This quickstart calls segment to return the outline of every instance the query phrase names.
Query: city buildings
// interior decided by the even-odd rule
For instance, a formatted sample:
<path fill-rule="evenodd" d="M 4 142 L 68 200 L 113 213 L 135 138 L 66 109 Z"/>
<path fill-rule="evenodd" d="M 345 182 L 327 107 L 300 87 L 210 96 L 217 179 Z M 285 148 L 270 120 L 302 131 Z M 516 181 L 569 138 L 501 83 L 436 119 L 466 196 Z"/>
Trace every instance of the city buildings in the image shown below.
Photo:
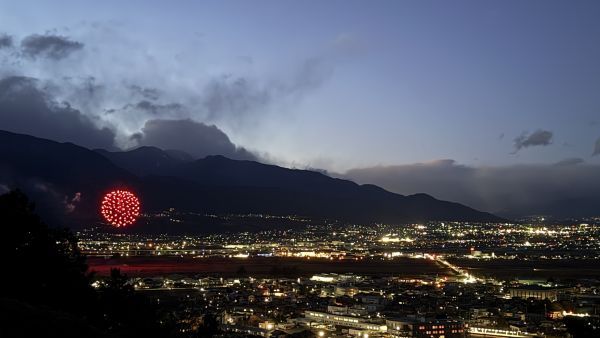
<path fill-rule="evenodd" d="M 82 249 L 89 255 L 88 264 L 100 274 L 93 286 L 100 287 L 103 282 L 103 268 L 119 267 L 127 274 L 137 293 L 158 301 L 167 312 L 177 318 L 182 333 L 193 332 L 195 326 L 207 314 L 214 314 L 219 320 L 219 327 L 229 337 L 285 337 L 289 336 L 342 338 L 453 337 L 569 337 L 569 327 L 573 322 L 598 323 L 600 310 L 600 283 L 597 264 L 600 234 L 598 227 L 579 224 L 565 225 L 488 224 L 453 222 L 433 222 L 425 224 L 387 225 L 378 224 L 360 225 L 328 221 L 300 229 L 197 235 L 147 235 L 85 231 L 80 233 Z M 178 217 L 171 211 L 170 217 Z"/>

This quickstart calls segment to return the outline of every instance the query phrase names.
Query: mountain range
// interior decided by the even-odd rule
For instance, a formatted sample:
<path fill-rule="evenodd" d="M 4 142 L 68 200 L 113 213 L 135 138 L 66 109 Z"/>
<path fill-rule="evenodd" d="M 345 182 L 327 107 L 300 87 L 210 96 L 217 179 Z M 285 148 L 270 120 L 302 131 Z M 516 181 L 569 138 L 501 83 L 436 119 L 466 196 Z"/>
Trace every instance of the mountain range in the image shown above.
<path fill-rule="evenodd" d="M 351 222 L 378 222 L 397 223 L 420 222 L 431 220 L 448 221 L 503 221 L 499 217 L 456 203 L 438 200 L 426 194 L 418 194 L 406 196 L 395 194 L 373 185 L 359 185 L 351 181 L 331 177 L 316 171 L 292 169 L 245 160 L 233 160 L 219 155 L 196 159 L 178 150 L 164 150 L 153 147 L 142 147 L 128 151 L 113 152 L 100 149 L 92 150 L 70 143 L 63 143 L 0 130 L 0 191 L 16 188 L 26 191 L 38 206 L 38 210 L 50 219 L 76 226 L 100 221 L 98 207 L 103 194 L 115 188 L 126 188 L 135 192 L 141 199 L 143 212 L 149 214 L 172 208 L 176 210 L 200 214 L 246 214 L 299 215 L 310 218 L 333 219 Z"/>

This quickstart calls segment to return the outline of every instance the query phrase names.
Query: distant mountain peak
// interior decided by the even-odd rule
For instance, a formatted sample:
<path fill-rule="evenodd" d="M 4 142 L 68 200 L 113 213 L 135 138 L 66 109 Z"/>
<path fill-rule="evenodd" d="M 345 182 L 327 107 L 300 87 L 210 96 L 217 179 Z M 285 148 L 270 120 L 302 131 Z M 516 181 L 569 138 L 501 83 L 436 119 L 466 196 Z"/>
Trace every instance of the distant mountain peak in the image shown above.
<path fill-rule="evenodd" d="M 331 177 L 315 171 L 292 169 L 246 160 L 235 160 L 219 155 L 215 155 L 191 161 L 183 154 L 173 151 L 165 151 L 155 147 L 143 147 L 121 152 L 101 150 L 92 151 L 72 144 L 64 144 L 20 134 L 0 132 L 0 183 L 13 187 L 39 178 L 61 193 L 55 194 L 61 204 L 66 196 L 81 191 L 88 218 L 98 217 L 97 204 L 102 194 L 116 186 L 124 185 L 137 191 L 141 199 L 145 212 L 158 211 L 173 207 L 179 210 L 197 213 L 234 213 L 238 214 L 255 213 L 278 215 L 299 215 L 315 218 L 326 218 L 368 223 L 375 222 L 401 223 L 432 220 L 476 221 L 501 221 L 499 217 L 452 202 L 441 201 L 425 194 L 402 196 L 373 185 L 359 185 L 351 181 Z"/>

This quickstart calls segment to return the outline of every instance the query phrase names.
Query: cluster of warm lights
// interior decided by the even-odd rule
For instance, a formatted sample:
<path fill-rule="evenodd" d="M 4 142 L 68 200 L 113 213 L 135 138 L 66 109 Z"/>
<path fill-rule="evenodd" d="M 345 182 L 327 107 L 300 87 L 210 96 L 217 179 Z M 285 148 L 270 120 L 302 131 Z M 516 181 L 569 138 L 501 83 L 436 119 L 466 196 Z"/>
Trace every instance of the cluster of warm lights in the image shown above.
<path fill-rule="evenodd" d="M 131 192 L 124 190 L 115 190 L 105 195 L 102 201 L 101 208 L 101 212 L 104 218 L 111 224 L 116 227 L 121 227 L 133 224 L 139 215 L 140 207 L 140 203 L 137 197 Z"/>

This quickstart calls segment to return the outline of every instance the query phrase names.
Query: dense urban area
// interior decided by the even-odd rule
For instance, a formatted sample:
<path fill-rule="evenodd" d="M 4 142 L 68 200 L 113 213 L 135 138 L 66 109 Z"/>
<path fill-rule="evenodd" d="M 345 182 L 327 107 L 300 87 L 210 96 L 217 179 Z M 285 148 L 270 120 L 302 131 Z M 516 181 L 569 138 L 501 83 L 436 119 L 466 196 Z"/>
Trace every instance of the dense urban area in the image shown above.
<path fill-rule="evenodd" d="M 197 235 L 153 235 L 117 232 L 100 224 L 78 233 L 80 249 L 88 256 L 88 264 L 97 274 L 93 286 L 101 288 L 114 268 L 128 276 L 127 282 L 138 293 L 161 305 L 162 312 L 177 323 L 177 330 L 181 336 L 193 336 L 208 322 L 213 321 L 219 336 L 227 337 L 454 337 L 571 337 L 580 332 L 600 332 L 600 267 L 597 263 L 600 246 L 600 234 L 596 219 L 556 222 L 536 218 L 520 223 L 497 223 L 439 222 L 394 225 L 382 224 L 351 224 L 328 220 L 315 222 L 295 216 L 241 215 L 211 216 L 224 219 L 285 221 L 294 220 L 302 225 L 267 230 L 213 233 Z M 176 225 L 185 214 L 171 210 L 155 215 L 144 215 L 144 219 L 163 218 Z"/>

